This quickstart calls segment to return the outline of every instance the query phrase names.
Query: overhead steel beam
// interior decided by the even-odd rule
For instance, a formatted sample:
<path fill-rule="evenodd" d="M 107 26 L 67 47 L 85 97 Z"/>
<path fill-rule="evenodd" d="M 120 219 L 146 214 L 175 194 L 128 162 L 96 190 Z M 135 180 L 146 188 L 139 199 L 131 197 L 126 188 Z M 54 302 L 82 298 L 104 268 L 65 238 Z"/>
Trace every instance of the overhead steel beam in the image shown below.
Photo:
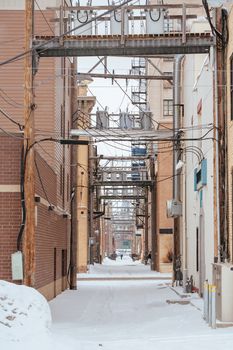
<path fill-rule="evenodd" d="M 117 200 L 130 200 L 145 199 L 145 196 L 143 195 L 102 195 L 101 194 L 100 199 Z"/>
<path fill-rule="evenodd" d="M 146 180 L 145 181 L 141 180 L 133 180 L 129 181 L 125 180 L 127 181 L 102 181 L 94 182 L 93 185 L 96 186 L 115 186 L 113 187 L 121 186 L 125 187 L 132 186 L 143 187 L 150 186 L 152 185 L 152 181 Z"/>
<path fill-rule="evenodd" d="M 134 234 L 135 231 L 123 231 L 125 230 L 119 231 L 113 230 L 113 233 L 116 234 L 123 234 L 127 235 L 130 234 L 128 235 Z"/>
<path fill-rule="evenodd" d="M 104 156 L 100 155 L 100 156 L 89 158 L 95 160 L 95 159 L 99 160 L 103 160 L 118 161 L 128 161 L 147 160 L 151 157 L 149 156 L 129 156 L 131 157 L 125 156 L 119 156 L 115 157 L 111 156 Z"/>
<path fill-rule="evenodd" d="M 100 56 L 134 56 L 141 55 L 148 56 L 156 54 L 199 54 L 208 53 L 210 49 L 215 43 L 214 37 L 207 33 L 186 33 L 186 41 L 184 44 L 182 38 L 182 33 L 166 33 L 168 34 L 156 35 L 130 35 L 124 36 L 124 42 L 122 45 L 122 39 L 121 35 L 77 36 L 64 36 L 62 42 L 59 37 L 47 36 L 38 36 L 33 42 L 33 47 L 41 57 L 67 57 Z"/>
<path fill-rule="evenodd" d="M 131 129 L 127 129 L 126 133 L 119 134 L 120 131 L 126 131 L 126 129 L 118 129 L 119 133 L 116 133 L 116 129 L 96 129 L 92 128 L 94 129 L 87 129 L 83 130 L 77 129 L 72 129 L 70 132 L 71 137 L 90 136 L 97 138 L 101 138 L 102 137 L 107 138 L 111 137 L 113 138 L 117 138 L 121 137 L 121 139 L 122 139 L 131 137 L 135 139 L 140 140 L 143 138 L 151 137 L 152 138 L 158 138 L 158 140 L 166 138 L 172 138 L 174 135 L 173 131 L 169 129 L 170 130 L 164 129 L 158 129 L 149 131 L 138 129 L 139 130 Z"/>
<path fill-rule="evenodd" d="M 123 74 L 112 74 L 92 73 L 83 73 L 79 72 L 81 73 L 77 73 L 77 77 L 81 76 L 82 77 L 89 76 L 93 78 L 113 79 L 117 79 L 134 80 L 169 80 L 169 81 L 173 79 L 173 76 L 167 75 L 168 74 L 158 75 L 147 75 Z"/>
<path fill-rule="evenodd" d="M 134 10 L 138 9 L 142 10 L 144 9 L 151 10 L 156 8 L 159 9 L 159 8 L 166 9 L 178 9 L 182 9 L 182 4 L 155 4 L 151 5 L 128 5 L 126 6 L 127 10 Z M 119 11 L 119 6 L 112 6 L 114 5 L 106 6 L 80 6 L 76 5 L 78 6 L 64 6 L 64 11 L 68 11 L 77 10 L 81 11 L 81 10 L 85 11 L 92 10 L 101 10 L 99 11 L 108 10 L 113 10 L 118 9 Z M 202 5 L 198 4 L 185 4 L 187 9 L 188 8 L 195 8 L 197 9 L 202 7 Z M 52 10 L 59 11 L 61 7 L 47 7 L 46 9 L 48 10 Z"/>

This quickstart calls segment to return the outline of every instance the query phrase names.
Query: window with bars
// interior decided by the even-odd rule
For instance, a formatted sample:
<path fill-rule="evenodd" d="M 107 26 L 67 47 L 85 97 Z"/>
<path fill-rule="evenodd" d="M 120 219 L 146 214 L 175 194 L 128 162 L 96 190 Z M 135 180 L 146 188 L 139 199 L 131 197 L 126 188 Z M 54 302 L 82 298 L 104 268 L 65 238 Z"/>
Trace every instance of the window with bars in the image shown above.
<path fill-rule="evenodd" d="M 163 102 L 163 115 L 164 117 L 173 116 L 173 100 L 171 99 L 164 99 Z"/>

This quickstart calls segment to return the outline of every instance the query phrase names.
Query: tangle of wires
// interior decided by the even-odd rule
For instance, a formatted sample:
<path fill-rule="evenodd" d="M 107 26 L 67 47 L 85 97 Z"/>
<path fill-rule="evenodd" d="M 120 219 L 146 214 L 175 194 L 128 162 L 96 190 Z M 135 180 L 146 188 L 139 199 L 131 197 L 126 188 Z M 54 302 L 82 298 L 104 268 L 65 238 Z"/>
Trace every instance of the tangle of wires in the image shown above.
<path fill-rule="evenodd" d="M 216 37 L 217 41 L 217 46 L 219 51 L 222 51 L 227 45 L 229 39 L 229 35 L 228 22 L 227 23 L 228 18 L 228 14 L 226 9 L 222 9 L 222 32 L 219 32 L 219 31 L 214 25 L 212 22 L 210 11 L 208 3 L 208 0 L 202 0 L 202 3 L 206 13 L 207 19 L 211 28 L 212 34 Z"/>

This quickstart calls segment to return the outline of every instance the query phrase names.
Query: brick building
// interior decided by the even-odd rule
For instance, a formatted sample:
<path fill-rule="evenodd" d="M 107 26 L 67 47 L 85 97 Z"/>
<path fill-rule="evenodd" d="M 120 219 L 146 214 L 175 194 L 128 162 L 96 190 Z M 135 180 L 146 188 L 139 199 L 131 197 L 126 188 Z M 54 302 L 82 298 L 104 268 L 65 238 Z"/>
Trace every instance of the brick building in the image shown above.
<path fill-rule="evenodd" d="M 36 256 L 35 287 L 49 299 L 51 299 L 67 287 L 67 274 L 69 263 L 70 217 L 70 146 L 63 146 L 55 142 L 42 142 L 35 146 L 35 166 L 36 186 L 35 190 L 36 206 L 35 210 L 36 222 Z M 0 205 L 1 209 L 0 222 L 0 279 L 12 281 L 11 270 L 11 254 L 17 250 L 17 239 L 21 222 L 20 175 L 22 140 L 23 135 L 18 126 L 8 119 L 1 112 L 0 119 Z M 35 80 L 35 140 L 39 141 L 47 137 L 64 138 L 68 135 L 71 124 L 71 96 L 72 59 L 64 58 L 44 58 L 39 61 L 38 71 Z M 24 51 L 24 1 L 3 0 L 0 4 L 0 40 L 2 47 L 0 54 L 0 62 L 4 61 L 13 56 Z M 22 59 L 0 67 L 0 108 L 19 124 L 23 125 L 24 67 Z M 40 2 L 42 12 L 35 7 L 35 34 L 53 35 L 58 33 L 59 22 L 49 21 L 56 18 L 56 12 L 46 10 L 47 6 L 59 6 L 61 1 L 55 0 Z"/>

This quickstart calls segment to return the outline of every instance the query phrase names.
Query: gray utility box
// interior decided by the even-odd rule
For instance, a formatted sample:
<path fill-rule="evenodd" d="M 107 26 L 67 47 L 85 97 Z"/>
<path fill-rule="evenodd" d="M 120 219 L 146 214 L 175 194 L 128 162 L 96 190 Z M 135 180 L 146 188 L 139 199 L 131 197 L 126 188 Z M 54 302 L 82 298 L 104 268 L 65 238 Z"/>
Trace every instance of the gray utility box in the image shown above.
<path fill-rule="evenodd" d="M 213 284 L 216 285 L 216 317 L 219 321 L 228 322 L 233 322 L 233 265 L 226 263 L 217 263 L 213 265 Z"/>

